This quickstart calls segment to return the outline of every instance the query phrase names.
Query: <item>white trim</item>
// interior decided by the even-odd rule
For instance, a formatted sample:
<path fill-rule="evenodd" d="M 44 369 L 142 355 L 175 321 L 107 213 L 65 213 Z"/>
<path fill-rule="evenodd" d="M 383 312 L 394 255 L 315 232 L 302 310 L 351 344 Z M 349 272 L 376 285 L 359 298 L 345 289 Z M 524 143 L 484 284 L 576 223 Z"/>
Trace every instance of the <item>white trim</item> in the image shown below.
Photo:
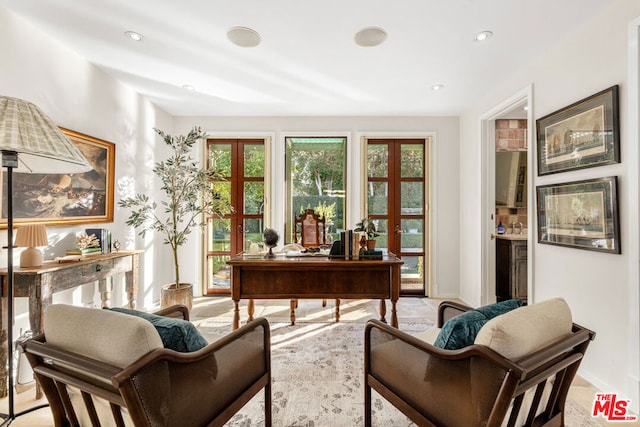
<path fill-rule="evenodd" d="M 628 188 L 627 203 L 628 201 L 629 231 L 625 235 L 629 236 L 626 243 L 629 260 L 628 273 L 629 277 L 628 284 L 629 290 L 627 311 L 629 315 L 628 378 L 628 393 L 625 397 L 631 399 L 631 410 L 636 414 L 640 412 L 640 315 L 638 309 L 640 305 L 640 291 L 638 285 L 640 281 L 640 245 L 638 237 L 640 236 L 640 190 L 639 186 L 640 172 L 640 153 L 638 147 L 640 140 L 640 16 L 629 23 L 628 30 L 628 101 L 629 119 L 627 152 L 628 164 L 627 169 L 628 177 L 627 182 Z"/>
<path fill-rule="evenodd" d="M 273 175 L 275 169 L 272 164 L 274 147 L 272 142 L 275 138 L 275 132 L 261 132 L 251 131 L 252 132 L 243 131 L 233 132 L 205 131 L 206 137 L 212 139 L 262 139 L 265 145 L 264 198 L 265 203 L 263 220 L 266 228 L 269 226 L 273 214 L 272 193 L 272 187 L 271 183 L 275 181 Z M 200 270 L 200 286 L 194 288 L 194 296 L 206 295 L 208 283 L 207 283 L 205 259 L 206 247 L 206 232 L 200 233 L 201 237 L 199 248 L 199 258 L 198 267 Z M 202 144 L 201 155 L 201 163 L 206 157 L 206 144 Z"/>
<path fill-rule="evenodd" d="M 480 116 L 479 121 L 479 133 L 481 137 L 481 215 L 480 242 L 482 242 L 481 267 L 481 304 L 485 305 L 495 301 L 495 240 L 489 237 L 495 234 L 495 173 L 495 120 L 505 113 L 520 105 L 527 105 L 527 140 L 528 144 L 527 157 L 528 180 L 527 185 L 528 241 L 528 266 L 527 270 L 528 284 L 528 301 L 534 301 L 533 274 L 533 231 L 535 227 L 535 198 L 533 184 L 536 171 L 534 167 L 535 151 L 533 128 L 533 85 L 530 84 Z"/>
<path fill-rule="evenodd" d="M 285 142 L 287 137 L 342 137 L 346 138 L 346 185 L 345 192 L 348 196 L 347 198 L 345 224 L 350 224 L 352 213 L 355 209 L 355 203 L 359 197 L 357 186 L 353 184 L 354 177 L 358 176 L 356 171 L 358 170 L 356 156 L 357 150 L 352 147 L 353 131 L 323 131 L 319 132 L 309 131 L 281 131 L 279 137 L 281 151 L 279 155 L 283 166 L 285 165 L 286 146 Z M 278 197 L 277 206 L 281 208 L 278 213 L 279 215 L 277 224 L 281 224 L 281 229 L 276 228 L 279 232 L 281 236 L 285 236 L 286 224 L 286 197 L 287 191 L 286 186 L 287 178 L 285 175 L 285 166 L 280 169 L 282 173 L 281 184 L 281 191 L 276 193 Z"/>

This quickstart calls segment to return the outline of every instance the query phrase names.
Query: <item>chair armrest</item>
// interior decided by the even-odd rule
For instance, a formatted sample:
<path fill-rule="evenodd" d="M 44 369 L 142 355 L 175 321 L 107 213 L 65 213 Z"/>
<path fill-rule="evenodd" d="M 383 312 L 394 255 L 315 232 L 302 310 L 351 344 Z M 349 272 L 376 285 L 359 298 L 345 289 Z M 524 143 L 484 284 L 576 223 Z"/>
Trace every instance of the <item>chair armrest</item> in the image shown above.
<path fill-rule="evenodd" d="M 438 310 L 437 327 L 441 328 L 444 324 L 448 320 L 454 317 L 467 311 L 472 309 L 472 307 L 452 301 L 444 301 L 439 305 Z"/>
<path fill-rule="evenodd" d="M 511 399 L 524 369 L 485 346 L 471 345 L 459 350 L 443 350 L 376 320 L 369 320 L 365 328 L 365 383 L 396 405 L 408 408 L 415 417 L 409 417 L 419 425 L 497 425 L 487 423 L 496 400 Z M 504 417 L 504 412 L 494 416 Z"/>
<path fill-rule="evenodd" d="M 186 306 L 181 304 L 177 304 L 157 311 L 152 314 L 166 317 L 177 318 L 189 321 L 189 311 Z"/>
<path fill-rule="evenodd" d="M 146 417 L 152 420 L 163 420 L 150 425 L 220 425 L 211 422 L 223 413 L 230 403 L 246 395 L 248 390 L 257 391 L 271 384 L 270 330 L 268 321 L 263 318 L 258 318 L 231 332 L 222 338 L 195 352 L 181 353 L 164 348 L 151 351 L 116 374 L 111 379 L 113 386 L 119 389 L 134 420 Z M 185 396 L 202 396 L 204 400 L 199 399 L 185 400 Z"/>
<path fill-rule="evenodd" d="M 458 350 L 444 350 L 434 346 L 427 342 L 402 331 L 376 319 L 370 319 L 365 326 L 365 358 L 370 351 L 375 340 L 371 337 L 374 330 L 378 330 L 385 336 L 384 341 L 397 340 L 403 345 L 411 346 L 424 353 L 440 359 L 446 360 L 457 361 L 474 357 L 479 356 L 490 361 L 497 366 L 518 371 L 522 371 L 522 369 L 514 363 L 487 347 L 482 345 L 471 345 Z"/>

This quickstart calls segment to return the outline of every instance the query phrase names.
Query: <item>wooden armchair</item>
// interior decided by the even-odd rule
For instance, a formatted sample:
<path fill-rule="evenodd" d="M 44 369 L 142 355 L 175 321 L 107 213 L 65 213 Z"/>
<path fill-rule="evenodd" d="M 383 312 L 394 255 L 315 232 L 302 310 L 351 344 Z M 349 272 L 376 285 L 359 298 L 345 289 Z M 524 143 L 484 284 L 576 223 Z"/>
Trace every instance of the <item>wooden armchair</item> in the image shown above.
<path fill-rule="evenodd" d="M 324 216 L 318 216 L 313 209 L 306 209 L 304 213 L 298 215 L 294 215 L 294 242 L 299 243 L 306 248 L 307 247 L 319 247 L 322 245 L 326 245 L 326 224 Z M 322 299 L 322 307 L 326 307 L 326 299 Z M 339 308 L 339 299 L 335 299 L 336 305 Z M 297 307 L 297 300 L 294 305 Z"/>
<path fill-rule="evenodd" d="M 165 348 L 155 327 L 145 319 L 113 311 L 63 305 L 51 305 L 45 313 L 44 333 L 21 344 L 39 382 L 50 404 L 56 426 L 192 426 L 221 426 L 264 388 L 265 426 L 271 426 L 271 396 L 270 331 L 268 322 L 263 318 L 256 319 L 201 349 L 190 353 L 181 353 Z M 188 320 L 188 312 L 184 306 L 173 306 L 158 314 Z"/>
<path fill-rule="evenodd" d="M 313 209 L 306 209 L 304 213 L 298 215 L 294 215 L 294 242 L 299 243 L 305 247 L 318 247 L 326 244 L 326 231 L 325 216 L 318 216 Z"/>
<path fill-rule="evenodd" d="M 567 394 L 590 341 L 594 339 L 595 333 L 571 322 L 570 311 L 563 300 L 555 299 L 530 306 L 522 307 L 496 317 L 482 326 L 473 344 L 458 350 L 443 350 L 415 336 L 409 335 L 376 320 L 369 321 L 365 329 L 365 426 L 371 426 L 372 418 L 371 389 L 375 390 L 419 426 L 500 426 L 508 419 L 508 425 L 545 426 L 564 426 L 564 411 Z M 460 304 L 445 302 L 440 305 L 438 326 L 442 327 L 445 320 L 471 309 Z M 432 341 L 437 334 L 429 333 Z"/>

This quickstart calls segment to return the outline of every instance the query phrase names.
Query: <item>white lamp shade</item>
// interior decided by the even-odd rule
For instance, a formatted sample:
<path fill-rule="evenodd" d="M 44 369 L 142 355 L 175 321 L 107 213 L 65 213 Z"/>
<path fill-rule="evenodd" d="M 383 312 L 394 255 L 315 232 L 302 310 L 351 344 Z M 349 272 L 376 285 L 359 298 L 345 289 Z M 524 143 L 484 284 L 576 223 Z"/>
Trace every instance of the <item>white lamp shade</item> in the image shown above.
<path fill-rule="evenodd" d="M 30 173 L 76 173 L 90 171 L 92 167 L 77 147 L 66 137 L 55 123 L 50 119 L 35 105 L 27 101 L 10 97 L 0 96 L 0 150 L 19 153 L 19 164 L 15 171 Z"/>

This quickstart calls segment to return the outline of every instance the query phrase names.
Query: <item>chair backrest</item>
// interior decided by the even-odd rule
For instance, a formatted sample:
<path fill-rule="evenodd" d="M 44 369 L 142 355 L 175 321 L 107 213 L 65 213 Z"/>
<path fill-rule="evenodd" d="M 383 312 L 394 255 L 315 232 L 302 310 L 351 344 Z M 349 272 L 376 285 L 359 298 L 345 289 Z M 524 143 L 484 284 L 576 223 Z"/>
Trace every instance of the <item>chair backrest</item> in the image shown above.
<path fill-rule="evenodd" d="M 82 356 L 92 358 L 117 367 L 122 368 L 155 349 L 163 348 L 163 343 L 155 327 L 148 320 L 109 310 L 105 310 L 61 304 L 54 304 L 49 306 L 44 314 L 44 331 L 48 343 L 54 345 L 63 350 L 75 353 Z"/>
<path fill-rule="evenodd" d="M 306 209 L 304 213 L 298 215 L 294 215 L 294 238 L 295 242 L 300 244 L 305 247 L 319 246 L 320 245 L 326 244 L 325 231 L 325 216 L 319 217 L 313 209 Z M 300 240 L 298 243 L 298 236 L 300 236 Z"/>
<path fill-rule="evenodd" d="M 371 398 L 369 389 L 376 390 L 418 425 L 482 425 L 487 426 L 562 425 L 567 395 L 590 341 L 594 339 L 595 333 L 572 322 L 571 310 L 564 299 L 555 298 L 518 308 L 489 320 L 480 330 L 473 344 L 456 350 L 443 350 L 432 345 L 436 334 L 410 336 L 376 320 L 369 320 L 365 333 L 365 377 L 367 390 L 365 394 L 365 426 L 371 426 Z M 470 309 L 455 303 L 442 303 L 439 312 L 439 322 Z M 421 338 L 433 338 L 423 343 Z"/>
<path fill-rule="evenodd" d="M 183 353 L 164 348 L 161 336 L 151 322 L 141 317 L 114 311 L 53 304 L 45 311 L 44 332 L 20 344 L 49 403 L 55 426 L 131 426 L 142 427 L 187 425 L 192 426 L 216 425 L 221 426 L 260 391 L 264 390 L 265 425 L 271 425 L 270 326 L 265 318 L 255 319 L 200 350 Z M 161 316 L 186 320 L 188 316 L 184 306 L 173 306 L 156 313 Z M 160 329 L 167 329 L 164 322 Z"/>

